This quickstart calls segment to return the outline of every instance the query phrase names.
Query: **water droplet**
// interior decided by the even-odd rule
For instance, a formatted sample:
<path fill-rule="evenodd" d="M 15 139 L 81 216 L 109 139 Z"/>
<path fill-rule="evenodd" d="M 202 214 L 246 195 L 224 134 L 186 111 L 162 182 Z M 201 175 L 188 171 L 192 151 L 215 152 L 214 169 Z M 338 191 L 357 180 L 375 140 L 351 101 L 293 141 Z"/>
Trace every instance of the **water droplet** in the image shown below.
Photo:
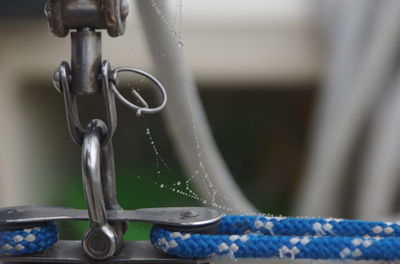
<path fill-rule="evenodd" d="M 179 24 L 178 22 L 179 26 L 178 29 L 174 28 L 174 27 L 161 11 L 161 10 L 157 4 L 154 0 L 151 0 L 152 6 L 155 11 L 163 23 L 168 29 L 171 33 L 171 35 L 179 41 L 182 37 L 181 36 L 181 23 L 182 11 L 182 2 L 179 2 L 178 10 L 179 12 L 178 11 L 179 20 L 178 18 Z"/>
<path fill-rule="evenodd" d="M 179 41 L 178 44 L 179 47 L 183 47 L 184 45 L 185 44 L 181 41 Z"/>
<path fill-rule="evenodd" d="M 160 188 L 164 188 L 166 186 L 164 184 L 160 184 Z"/>
<path fill-rule="evenodd" d="M 179 180 L 177 183 L 178 186 L 182 184 L 181 183 Z"/>

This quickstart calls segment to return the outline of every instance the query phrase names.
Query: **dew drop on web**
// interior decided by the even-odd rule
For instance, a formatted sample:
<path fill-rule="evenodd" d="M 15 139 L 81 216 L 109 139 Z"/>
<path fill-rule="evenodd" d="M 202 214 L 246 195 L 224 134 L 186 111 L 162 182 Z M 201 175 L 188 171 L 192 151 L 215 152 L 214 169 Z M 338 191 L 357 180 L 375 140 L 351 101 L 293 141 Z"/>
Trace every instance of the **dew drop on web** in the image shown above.
<path fill-rule="evenodd" d="M 165 183 L 161 183 L 159 187 L 164 190 L 168 190 L 193 199 L 198 201 L 205 205 L 209 205 L 227 211 L 232 211 L 232 209 L 222 205 L 218 202 L 220 199 L 225 200 L 229 200 L 223 194 L 216 189 L 208 172 L 203 160 L 203 155 L 196 125 L 194 118 L 192 106 L 193 104 L 189 94 L 187 91 L 186 96 L 189 104 L 190 112 L 192 119 L 192 128 L 193 140 L 197 150 L 198 167 L 190 177 L 183 184 L 179 181 L 170 185 L 166 185 Z M 176 38 L 178 47 L 184 47 L 181 30 L 182 26 L 182 20 L 183 0 L 176 0 L 175 15 L 171 20 L 174 20 L 172 22 L 167 19 L 166 14 L 164 14 L 155 0 L 150 0 L 154 10 L 159 17 L 163 24 L 167 27 L 170 32 L 172 37 Z M 170 174 L 171 172 L 168 165 L 160 154 L 156 143 L 151 134 L 150 128 L 147 125 L 146 134 L 151 144 L 154 153 L 156 166 L 156 175 L 160 181 L 163 170 L 160 168 L 166 168 Z M 202 197 L 193 190 L 190 186 L 191 181 L 195 178 L 202 184 L 208 194 L 207 197 Z M 164 58 L 167 54 L 160 54 Z"/>
<path fill-rule="evenodd" d="M 175 17 L 173 22 L 170 22 L 166 16 L 162 11 L 159 6 L 155 0 L 151 0 L 151 2 L 152 6 L 156 13 L 160 18 L 162 22 L 168 29 L 171 33 L 171 35 L 175 38 L 177 42 L 179 47 L 183 47 L 181 28 L 182 24 L 182 22 L 183 0 L 177 0 L 177 3 L 175 9 Z"/>

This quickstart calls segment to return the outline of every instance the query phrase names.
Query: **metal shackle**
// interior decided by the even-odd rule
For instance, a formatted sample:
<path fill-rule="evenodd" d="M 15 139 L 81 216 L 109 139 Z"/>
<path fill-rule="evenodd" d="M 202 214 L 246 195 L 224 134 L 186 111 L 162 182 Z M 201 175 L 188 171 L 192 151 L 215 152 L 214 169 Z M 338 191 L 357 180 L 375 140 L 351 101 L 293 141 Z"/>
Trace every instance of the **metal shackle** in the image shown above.
<path fill-rule="evenodd" d="M 100 120 L 92 120 L 88 124 L 83 141 L 82 150 L 82 173 L 85 196 L 89 214 L 90 226 L 88 230 L 84 235 L 82 239 L 82 246 L 86 254 L 95 259 L 100 260 L 109 258 L 115 255 L 121 247 L 122 239 L 112 225 L 109 224 L 106 213 L 106 209 L 105 196 L 103 190 L 103 183 L 101 165 L 103 159 L 109 158 L 104 156 L 102 151 L 101 142 L 103 137 L 107 132 L 107 126 Z"/>

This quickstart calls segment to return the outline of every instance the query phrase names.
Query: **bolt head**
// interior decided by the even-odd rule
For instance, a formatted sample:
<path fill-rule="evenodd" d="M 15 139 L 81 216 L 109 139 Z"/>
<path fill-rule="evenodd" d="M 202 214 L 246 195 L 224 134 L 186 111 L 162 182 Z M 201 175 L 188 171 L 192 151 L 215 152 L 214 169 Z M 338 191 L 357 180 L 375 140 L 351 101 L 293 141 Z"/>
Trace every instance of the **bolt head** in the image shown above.
<path fill-rule="evenodd" d="M 82 245 L 84 250 L 87 255 L 94 259 L 99 260 L 104 260 L 109 258 L 113 256 L 116 252 L 119 247 L 118 240 L 116 235 L 108 224 L 102 226 L 98 226 L 92 227 L 85 233 L 82 239 Z"/>
<path fill-rule="evenodd" d="M 180 215 L 185 218 L 189 218 L 198 216 L 200 214 L 196 211 L 190 210 L 192 211 L 185 211 L 181 212 L 181 214 Z"/>

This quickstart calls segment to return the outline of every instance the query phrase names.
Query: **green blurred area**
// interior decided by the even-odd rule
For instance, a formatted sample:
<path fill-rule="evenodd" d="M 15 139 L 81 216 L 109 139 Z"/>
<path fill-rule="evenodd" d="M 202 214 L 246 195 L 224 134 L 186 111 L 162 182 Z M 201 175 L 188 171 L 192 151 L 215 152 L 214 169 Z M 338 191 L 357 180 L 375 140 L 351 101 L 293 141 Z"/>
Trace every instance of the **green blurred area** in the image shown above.
<path fill-rule="evenodd" d="M 145 165 L 141 164 L 130 167 L 118 168 L 116 172 L 117 178 L 118 200 L 121 206 L 125 209 L 131 209 L 155 207 L 176 206 L 196 206 L 200 204 L 197 201 L 175 192 L 167 188 L 161 188 L 160 185 L 171 186 L 178 181 L 185 182 L 184 174 L 175 168 L 171 168 L 171 171 L 161 168 L 164 164 L 160 164 L 160 175 L 156 177 L 158 168 L 153 164 Z M 85 209 L 86 205 L 83 192 L 80 172 L 76 172 L 70 179 L 69 183 L 61 190 L 58 203 L 56 200 L 55 204 L 75 208 Z M 74 240 L 80 239 L 88 227 L 88 222 L 78 222 L 63 222 L 59 223 L 61 239 Z M 125 235 L 125 240 L 148 240 L 151 225 L 144 223 L 130 223 L 127 233 Z"/>

